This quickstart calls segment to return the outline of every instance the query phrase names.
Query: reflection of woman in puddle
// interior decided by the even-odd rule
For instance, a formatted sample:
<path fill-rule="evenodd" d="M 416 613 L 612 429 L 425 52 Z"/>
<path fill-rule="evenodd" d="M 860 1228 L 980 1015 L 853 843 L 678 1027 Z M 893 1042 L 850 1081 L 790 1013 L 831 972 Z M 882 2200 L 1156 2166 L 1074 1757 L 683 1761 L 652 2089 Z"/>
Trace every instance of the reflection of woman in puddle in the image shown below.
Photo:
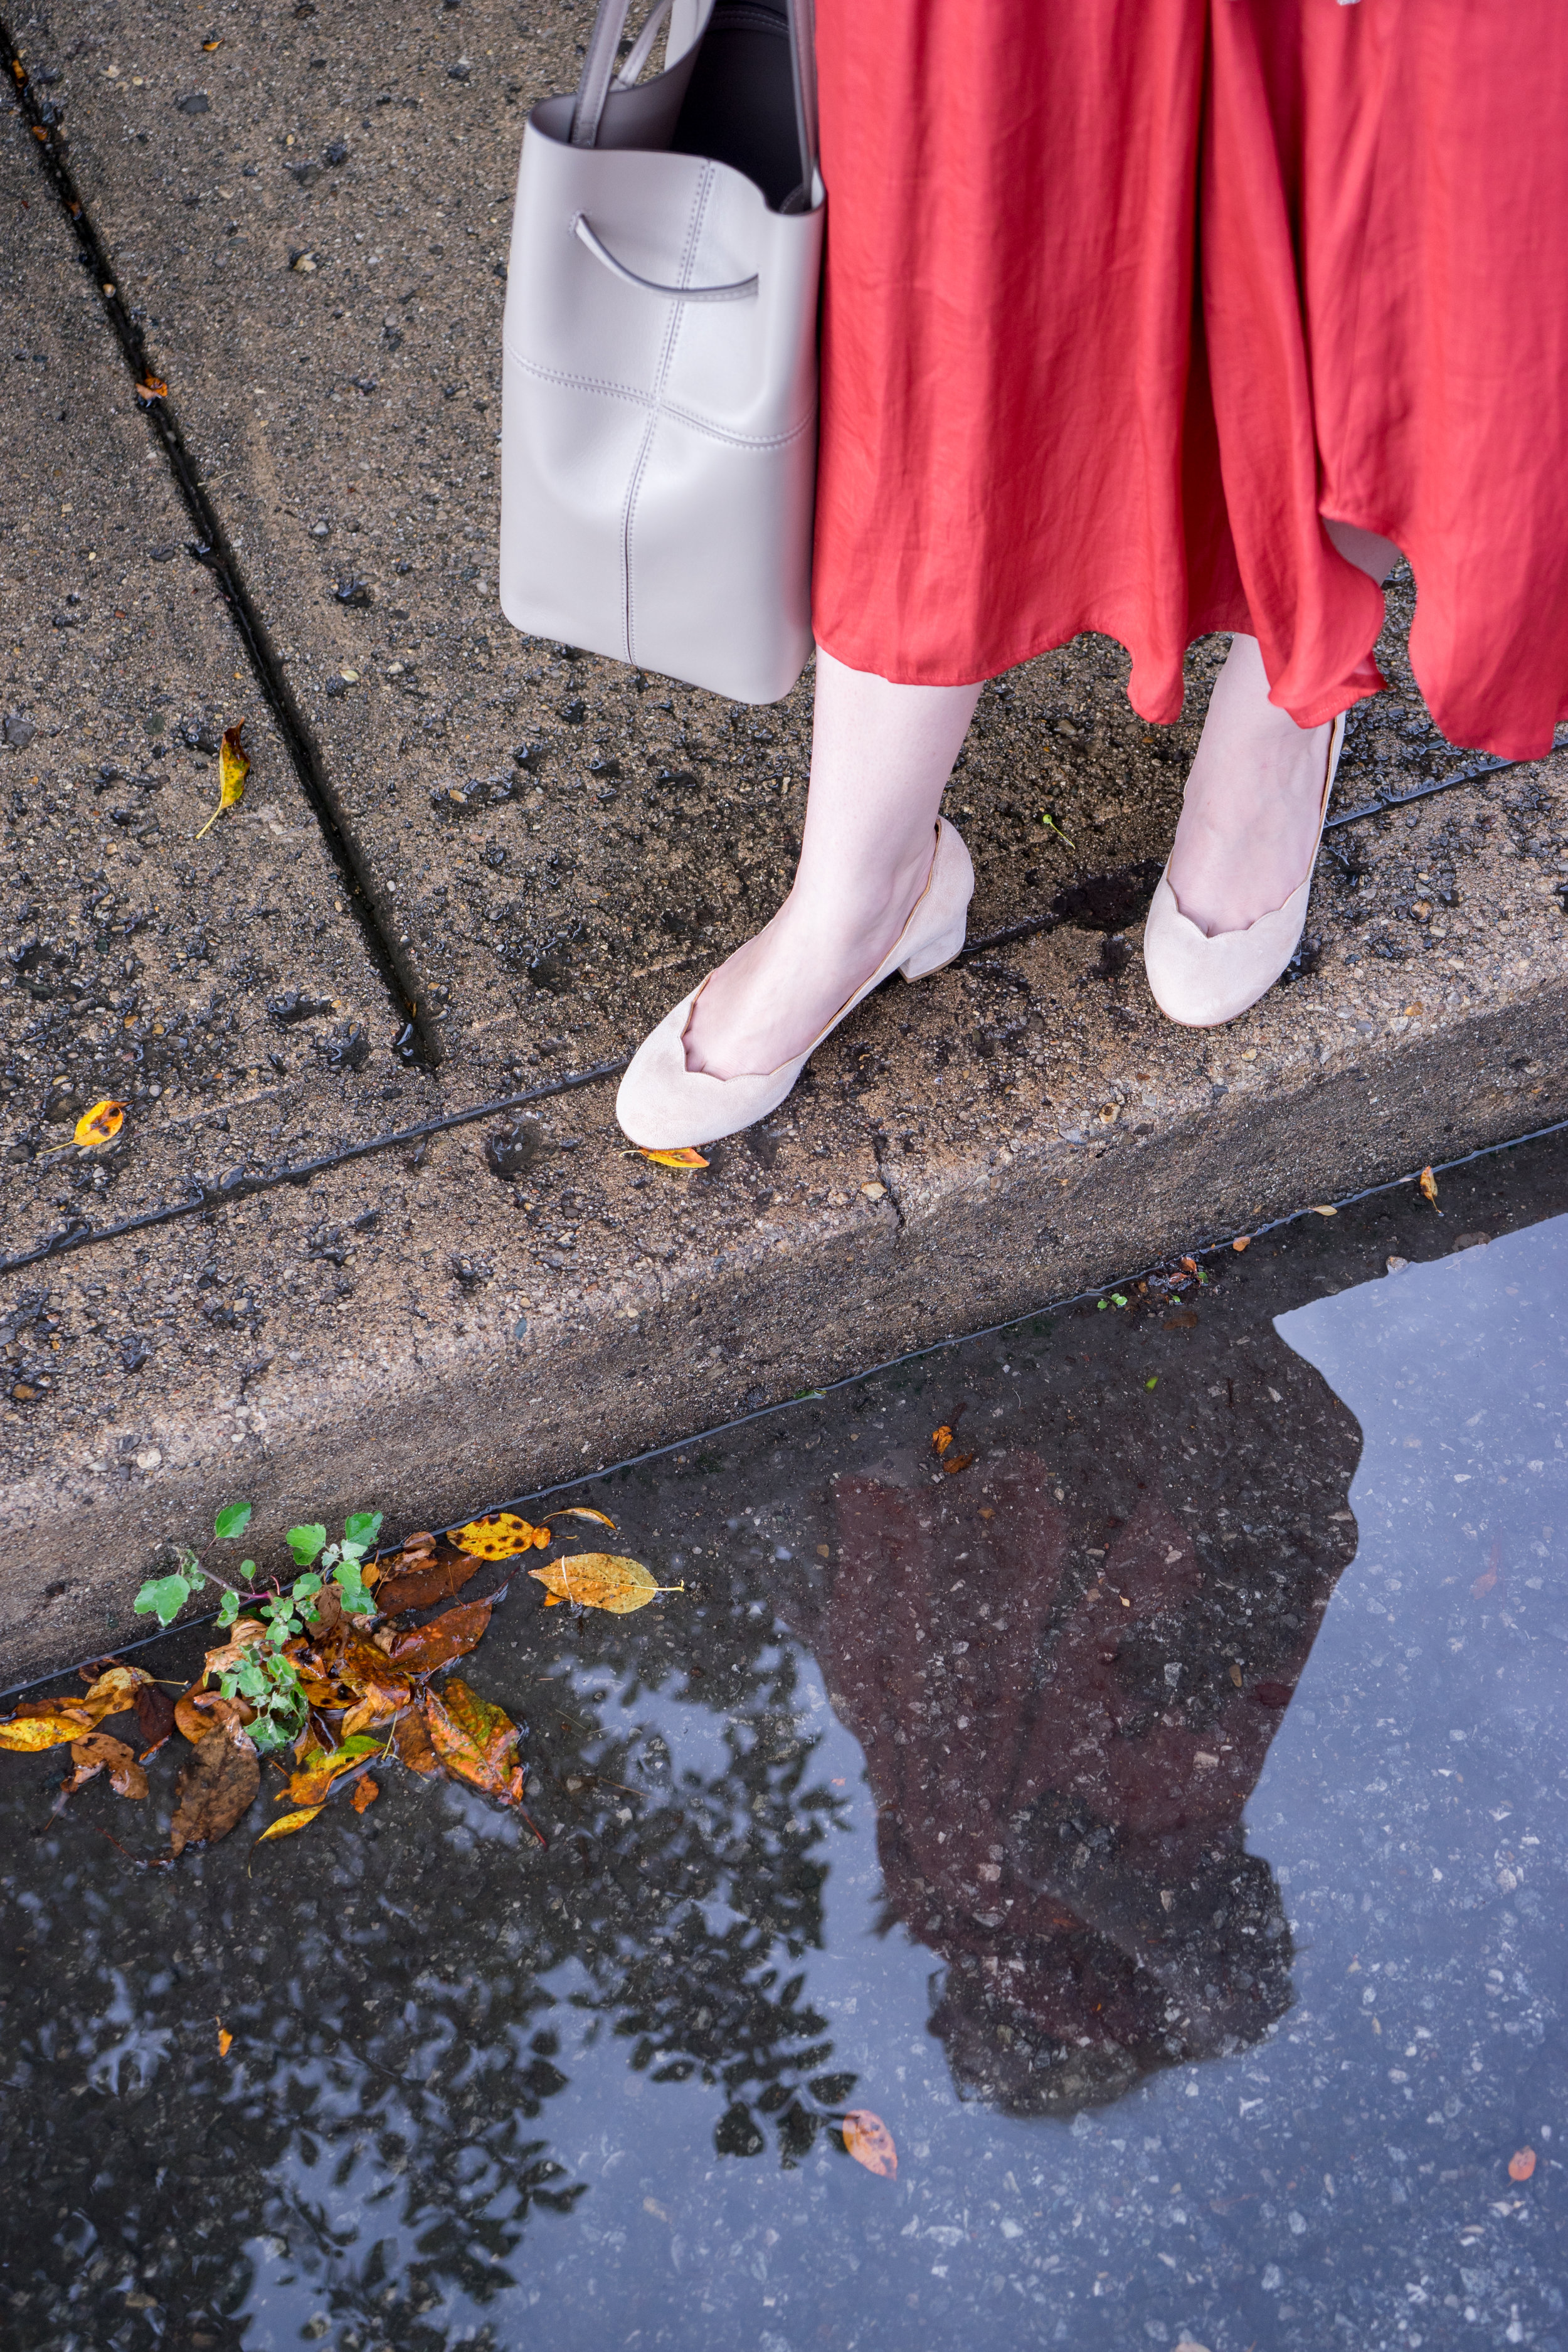
<path fill-rule="evenodd" d="M 1333 1415 L 1339 1444 L 1286 1450 L 1292 1492 L 1247 1496 L 1248 1528 L 1226 1539 L 1213 1485 L 1202 1530 L 1150 1486 L 1120 1526 L 1088 1509 L 1036 1454 L 1016 1452 L 957 1487 L 843 1480 L 836 1488 L 841 1556 L 834 1587 L 811 1633 L 836 1709 L 863 1744 L 879 1812 L 879 1843 L 890 1913 L 949 1963 L 932 2017 L 961 2089 L 1021 2114 L 1070 2109 L 1115 2098 L 1151 2069 L 1218 2053 L 1258 2038 L 1288 2007 L 1290 1942 L 1268 1864 L 1244 1851 L 1240 1814 L 1337 1579 L 1355 1547 L 1344 1499 L 1357 1449 L 1349 1415 Z M 1101 1454 L 1089 1490 L 1103 1496 L 1110 1475 Z"/>

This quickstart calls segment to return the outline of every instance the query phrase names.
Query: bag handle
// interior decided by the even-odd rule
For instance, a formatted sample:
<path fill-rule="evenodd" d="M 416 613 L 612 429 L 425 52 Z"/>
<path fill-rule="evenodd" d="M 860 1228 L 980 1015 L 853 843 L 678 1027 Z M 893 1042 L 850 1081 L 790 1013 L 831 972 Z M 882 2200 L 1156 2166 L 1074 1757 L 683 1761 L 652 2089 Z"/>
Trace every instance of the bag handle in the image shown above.
<path fill-rule="evenodd" d="M 601 0 L 585 55 L 570 134 L 570 144 L 589 149 L 596 145 L 604 110 L 613 87 L 630 88 L 647 66 L 661 26 L 676 6 L 676 0 L 659 0 L 644 24 L 618 75 L 615 67 L 631 0 Z M 814 0 L 786 0 L 797 128 L 803 163 L 803 188 L 789 207 L 812 208 L 818 162 Z M 697 16 L 697 27 L 687 46 L 693 46 L 706 27 L 710 7 L 701 0 L 686 0 L 681 15 Z"/>

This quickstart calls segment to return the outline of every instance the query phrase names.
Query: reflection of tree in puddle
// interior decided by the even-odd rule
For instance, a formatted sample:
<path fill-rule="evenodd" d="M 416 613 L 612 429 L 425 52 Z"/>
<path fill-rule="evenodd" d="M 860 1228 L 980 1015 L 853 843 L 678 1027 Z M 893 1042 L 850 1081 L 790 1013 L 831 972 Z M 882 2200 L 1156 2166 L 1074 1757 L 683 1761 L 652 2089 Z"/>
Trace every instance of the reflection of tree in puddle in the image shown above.
<path fill-rule="evenodd" d="M 1021 2114 L 1069 2111 L 1116 2098 L 1146 2074 L 1255 2042 L 1289 2005 L 1291 1946 L 1278 1889 L 1264 1858 L 1246 1853 L 1240 1815 L 1354 1538 L 1345 1498 L 1358 1448 L 1354 1424 L 1306 1366 L 1282 1353 L 1271 1359 L 1272 1433 L 1238 1432 L 1229 1458 L 1203 1463 L 1204 1488 L 1194 1489 L 1186 1436 L 1175 1462 L 1154 1459 L 1147 1422 L 1069 1428 L 1052 1470 L 1035 1454 L 1012 1453 L 965 1486 L 844 1481 L 836 1488 L 840 1558 L 835 1586 L 809 1628 L 837 1710 L 863 1743 L 876 1801 L 888 1913 L 944 1959 L 931 2017 L 961 2090 Z"/>
<path fill-rule="evenodd" d="M 698 2079 L 710 2086 L 720 2150 L 800 2157 L 817 2128 L 808 2079 L 831 2100 L 826 2022 L 805 1998 L 804 1956 L 822 1939 L 823 1841 L 840 1798 L 807 1785 L 815 1743 L 797 1730 L 795 1656 L 777 1645 L 771 1617 L 740 1608 L 703 1628 L 699 1705 L 723 1711 L 723 1753 L 710 1771 L 673 1773 L 664 1744 L 636 1730 L 637 1696 L 676 1677 L 676 1631 L 582 1619 L 572 1634 L 578 1682 L 542 1673 L 521 1621 L 525 1655 L 488 1650 L 484 1688 L 532 1718 L 528 1750 L 559 1832 L 541 1857 L 467 1791 L 402 1778 L 365 1831 L 334 1819 L 315 1846 L 259 1855 L 249 1881 L 239 1839 L 178 1874 L 131 1877 L 110 1853 L 85 1857 L 86 1820 L 28 1841 L 39 1791 L 0 1790 L 16 1849 L 35 1855 L 29 1938 L 57 1958 L 9 2002 L 6 2075 L 38 2137 L 19 2199 L 34 2210 L 10 2339 L 20 2351 L 89 2338 L 137 2352 L 175 2328 L 193 2345 L 234 2346 L 259 2317 L 272 2341 L 330 2335 L 344 2351 L 437 2352 L 449 2341 L 442 2305 L 481 2311 L 525 2274 L 524 2232 L 572 2211 L 590 2186 L 568 2168 L 556 2113 L 582 2047 L 608 2033 L 628 2045 L 632 2085 Z M 632 2137 L 658 2129 L 658 2105 L 627 2114 Z M 216 2014 L 235 2037 L 227 2060 L 216 2050 Z M 124 2303 L 132 2271 L 151 2316 Z M 466 2320 L 463 2341 L 498 2340 Z"/>

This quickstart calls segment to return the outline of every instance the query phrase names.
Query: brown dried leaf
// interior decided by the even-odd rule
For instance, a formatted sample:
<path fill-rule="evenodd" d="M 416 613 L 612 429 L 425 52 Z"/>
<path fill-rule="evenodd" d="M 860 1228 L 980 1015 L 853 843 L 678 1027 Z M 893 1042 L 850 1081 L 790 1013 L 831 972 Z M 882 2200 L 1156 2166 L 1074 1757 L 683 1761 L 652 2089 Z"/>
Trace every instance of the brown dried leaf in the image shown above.
<path fill-rule="evenodd" d="M 433 1672 L 473 1650 L 486 1632 L 494 1601 L 501 1596 L 495 1596 L 451 1609 L 424 1625 L 394 1634 L 386 1651 L 391 1662 L 412 1675 Z"/>
<path fill-rule="evenodd" d="M 380 1793 L 379 1785 L 367 1775 L 360 1780 L 355 1786 L 351 1801 L 356 1812 L 362 1814 L 376 1801 Z"/>
<path fill-rule="evenodd" d="M 595 1522 L 615 1532 L 616 1523 L 605 1514 L 589 1507 L 569 1507 L 547 1516 L 552 1522 L 554 1517 L 564 1516 L 581 1518 Z"/>
<path fill-rule="evenodd" d="M 458 1551 L 437 1559 L 429 1554 L 413 1556 L 416 1564 L 409 1566 L 410 1555 L 406 1545 L 400 1561 L 384 1576 L 377 1591 L 378 1605 L 390 1615 L 412 1609 L 424 1608 L 455 1597 L 458 1591 L 478 1572 L 479 1559 Z"/>
<path fill-rule="evenodd" d="M 1438 1189 L 1432 1167 L 1428 1164 L 1420 1171 L 1419 1189 L 1423 1196 L 1436 1209 L 1437 1205 Z"/>
<path fill-rule="evenodd" d="M 253 1801 L 259 1789 L 259 1769 L 256 1750 L 247 1735 L 231 1720 L 205 1733 L 182 1767 L 175 1784 L 176 1808 L 171 1830 L 171 1853 L 176 1857 L 189 1846 L 214 1843 L 230 1832 Z"/>
<path fill-rule="evenodd" d="M 461 1528 L 449 1538 L 460 1550 L 489 1559 L 508 1559 L 533 1548 L 545 1549 L 553 1540 L 547 1528 L 535 1527 L 514 1514 L 503 1513 L 484 1517 Z"/>
<path fill-rule="evenodd" d="M 175 1729 L 176 1721 L 174 1702 L 165 1691 L 153 1685 L 146 1685 L 136 1691 L 134 1704 L 140 1736 L 144 1744 L 141 1760 L 143 1764 L 164 1745 Z"/>
<path fill-rule="evenodd" d="M 394 1749 L 399 1759 L 406 1768 L 419 1773 L 428 1773 L 438 1769 L 439 1759 L 430 1739 L 423 1714 L 412 1709 L 398 1717 L 393 1735 Z"/>
<path fill-rule="evenodd" d="M 842 2119 L 842 2133 L 847 2152 L 867 2169 L 879 2177 L 891 2179 L 896 2177 L 898 2166 L 895 2144 L 891 2134 L 879 2117 L 868 2109 L 847 2112 Z"/>
<path fill-rule="evenodd" d="M 945 1475 L 957 1475 L 971 1465 L 976 1457 L 973 1452 L 960 1454 L 951 1454 L 943 1456 L 942 1467 Z"/>
<path fill-rule="evenodd" d="M 62 1794 L 70 1794 L 107 1769 L 112 1788 L 119 1796 L 141 1801 L 149 1794 L 146 1773 L 128 1745 L 109 1735 L 95 1731 L 72 1742 L 71 1758 L 75 1769 L 63 1786 Z"/>
<path fill-rule="evenodd" d="M 661 1591 L 684 1591 L 684 1583 L 668 1587 L 660 1586 L 644 1566 L 628 1558 L 603 1553 L 585 1553 L 568 1557 L 528 1572 L 557 1600 L 617 1613 L 629 1613 L 643 1607 Z"/>

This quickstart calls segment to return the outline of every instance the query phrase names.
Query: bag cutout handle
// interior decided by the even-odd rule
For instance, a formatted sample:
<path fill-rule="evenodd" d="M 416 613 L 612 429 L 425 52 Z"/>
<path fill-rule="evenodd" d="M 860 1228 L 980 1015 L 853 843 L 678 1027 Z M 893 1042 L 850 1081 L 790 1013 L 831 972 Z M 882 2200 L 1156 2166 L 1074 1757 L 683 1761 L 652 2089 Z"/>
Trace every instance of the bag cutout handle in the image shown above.
<path fill-rule="evenodd" d="M 573 232 L 601 265 L 627 285 L 666 299 L 686 301 L 711 302 L 742 299 L 755 295 L 760 282 L 757 274 L 740 281 L 711 287 L 691 287 L 664 284 L 645 278 L 633 271 L 607 248 L 584 214 L 578 213 L 572 223 Z"/>

